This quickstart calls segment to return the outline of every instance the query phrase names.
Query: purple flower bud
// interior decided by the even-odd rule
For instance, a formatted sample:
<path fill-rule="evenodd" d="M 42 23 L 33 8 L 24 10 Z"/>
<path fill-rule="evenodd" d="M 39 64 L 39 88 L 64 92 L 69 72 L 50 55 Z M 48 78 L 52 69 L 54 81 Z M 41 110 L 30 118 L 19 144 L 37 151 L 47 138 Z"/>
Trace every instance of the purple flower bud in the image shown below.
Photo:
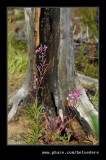
<path fill-rule="evenodd" d="M 44 47 L 44 49 L 47 49 L 48 48 L 45 44 Z"/>
<path fill-rule="evenodd" d="M 35 50 L 36 55 L 38 53 L 43 53 L 44 52 L 45 53 L 48 47 L 45 45 L 43 47 L 41 46 Z"/>
<path fill-rule="evenodd" d="M 71 102 L 71 103 L 75 101 L 71 99 L 68 101 Z"/>
<path fill-rule="evenodd" d="M 81 89 L 77 89 L 75 90 L 68 95 L 70 97 L 67 97 L 67 99 L 69 102 L 73 102 L 77 100 L 77 99 L 81 99 L 82 98 L 82 94 L 80 90 Z"/>

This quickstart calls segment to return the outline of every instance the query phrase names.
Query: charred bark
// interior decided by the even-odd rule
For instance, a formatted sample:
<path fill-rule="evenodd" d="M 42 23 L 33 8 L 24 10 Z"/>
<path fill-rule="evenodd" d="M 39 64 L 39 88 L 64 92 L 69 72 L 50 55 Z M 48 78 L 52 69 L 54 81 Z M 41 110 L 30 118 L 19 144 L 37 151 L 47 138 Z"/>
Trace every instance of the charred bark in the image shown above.
<path fill-rule="evenodd" d="M 47 53 L 48 57 L 48 61 L 50 62 L 51 66 L 51 68 L 47 74 L 45 80 L 43 84 L 44 88 L 42 92 L 43 97 L 43 101 L 46 107 L 48 106 L 48 109 L 51 116 L 54 116 L 54 111 L 53 113 L 51 109 L 56 109 L 55 111 L 57 112 L 56 115 L 60 115 L 63 121 L 64 116 L 67 115 L 67 103 L 66 98 L 71 91 L 77 87 L 81 89 L 83 95 L 83 99 L 81 100 L 80 105 L 76 111 L 76 113 L 78 112 L 76 119 L 77 119 L 87 133 L 92 133 L 93 129 L 92 122 L 90 118 L 90 114 L 92 113 L 97 116 L 98 114 L 93 105 L 90 103 L 84 90 L 80 85 L 79 80 L 75 71 L 74 62 L 74 50 L 73 45 L 72 30 L 72 26 L 71 13 L 69 8 L 59 8 L 51 8 L 47 10 L 43 8 L 41 15 L 41 23 L 43 22 L 41 33 L 41 43 L 47 44 L 49 49 L 48 49 Z"/>

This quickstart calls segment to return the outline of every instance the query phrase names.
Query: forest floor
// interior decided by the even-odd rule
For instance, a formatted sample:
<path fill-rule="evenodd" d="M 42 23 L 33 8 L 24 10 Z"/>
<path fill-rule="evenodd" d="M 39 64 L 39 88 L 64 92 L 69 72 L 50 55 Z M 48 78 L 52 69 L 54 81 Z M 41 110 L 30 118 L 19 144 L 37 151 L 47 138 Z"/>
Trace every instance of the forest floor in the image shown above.
<path fill-rule="evenodd" d="M 21 120 L 20 117 L 23 118 L 25 117 L 24 114 L 22 114 L 18 117 L 18 121 L 17 118 L 14 122 L 10 122 L 8 125 L 8 134 L 6 135 L 8 135 L 7 139 L 8 137 L 8 142 L 6 142 L 10 145 L 13 144 L 11 145 L 20 144 L 18 145 L 22 144 L 26 144 L 25 143 L 22 138 L 21 136 L 27 132 L 27 130 L 25 126 L 26 122 L 27 124 L 26 120 Z M 17 90 L 19 88 L 23 81 L 23 78 L 22 78 L 18 80 L 17 81 L 17 77 L 13 76 L 11 77 L 9 77 L 8 84 L 8 94 L 13 92 Z M 15 80 L 15 84 L 14 82 Z"/>
<path fill-rule="evenodd" d="M 14 145 L 17 144 L 21 145 L 19 144 L 25 144 L 25 143 L 22 139 L 21 137 L 24 133 L 25 135 L 26 130 L 27 131 L 24 126 L 25 124 L 25 122 L 23 121 L 19 121 L 15 122 L 12 122 L 8 124 L 8 143 L 7 141 L 8 145 L 12 145 L 10 144 Z"/>
<path fill-rule="evenodd" d="M 20 15 L 20 12 L 18 15 L 14 16 L 14 14 L 9 14 L 8 19 L 8 31 L 9 29 L 8 36 L 8 95 L 12 93 L 18 89 L 20 88 L 23 83 L 25 79 L 27 59 L 26 60 L 26 56 L 27 58 L 26 53 L 27 55 L 26 50 L 27 50 L 25 46 L 23 48 L 23 44 L 19 43 L 16 42 L 13 38 L 13 37 L 15 33 L 15 29 L 18 27 L 19 27 L 23 28 L 24 20 L 24 16 L 23 11 Z M 25 143 L 21 137 L 21 135 L 25 134 L 26 130 L 25 126 L 26 122 L 25 120 L 20 119 L 20 117 L 23 117 L 24 119 L 24 114 L 20 114 L 22 115 L 19 115 L 18 120 L 17 119 L 13 122 L 10 122 L 7 127 L 7 144 L 10 145 L 21 144 L 25 144 Z M 20 22 L 20 19 L 21 21 L 21 26 L 20 24 L 17 26 L 15 18 L 18 17 Z M 12 21 L 14 22 L 11 22 Z"/>

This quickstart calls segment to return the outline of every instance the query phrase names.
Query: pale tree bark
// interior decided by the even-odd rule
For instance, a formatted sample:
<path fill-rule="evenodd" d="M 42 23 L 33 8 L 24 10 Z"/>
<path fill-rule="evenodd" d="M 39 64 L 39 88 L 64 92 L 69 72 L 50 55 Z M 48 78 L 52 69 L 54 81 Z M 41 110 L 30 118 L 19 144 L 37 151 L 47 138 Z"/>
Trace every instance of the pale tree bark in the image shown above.
<path fill-rule="evenodd" d="M 13 100 L 12 108 L 9 113 L 8 116 L 8 122 L 13 118 L 17 111 L 21 102 L 28 96 L 29 92 L 29 91 L 33 89 L 32 80 L 33 77 L 31 76 L 35 74 L 36 76 L 36 70 L 35 61 L 33 60 L 34 58 L 35 46 L 36 48 L 35 43 L 35 39 L 34 32 L 35 34 L 34 23 L 34 17 L 35 11 L 34 13 L 34 8 L 25 8 L 25 17 L 27 29 L 27 33 L 28 43 L 29 44 L 28 47 L 28 66 L 27 70 L 26 79 L 24 83 L 21 88 L 17 91 L 15 95 L 12 96 L 10 100 L 12 100 L 11 102 L 11 104 Z"/>
<path fill-rule="evenodd" d="M 83 87 L 84 85 L 86 89 L 87 86 L 90 87 L 94 85 L 97 90 L 98 88 L 98 80 L 84 75 L 79 73 L 77 73 L 78 79 L 79 77 L 80 83 L 81 83 Z"/>
<path fill-rule="evenodd" d="M 65 116 L 69 114 L 67 110 L 67 102 L 66 98 L 73 89 L 78 88 L 81 90 L 83 98 L 80 100 L 80 104 L 78 108 L 77 108 L 75 112 L 76 116 L 75 120 L 78 125 L 83 128 L 81 129 L 86 131 L 87 134 L 94 132 L 93 123 L 91 118 L 91 114 L 97 117 L 97 124 L 98 122 L 98 113 L 94 106 L 89 100 L 84 89 L 80 84 L 79 77 L 76 73 L 74 61 L 74 50 L 73 46 L 72 25 L 71 12 L 70 8 L 38 8 L 38 10 L 33 8 L 26 8 L 25 11 L 27 17 L 26 19 L 27 23 L 28 43 L 28 69 L 25 83 L 23 85 L 19 91 L 17 92 L 13 102 L 13 106 L 8 116 L 8 121 L 10 121 L 15 114 L 21 101 L 25 101 L 28 95 L 29 91 L 35 91 L 34 88 L 36 89 L 36 85 L 31 84 L 32 75 L 36 75 L 36 68 L 35 64 L 36 60 L 34 57 L 35 48 L 40 44 L 46 44 L 48 47 L 46 55 L 47 62 L 50 62 L 50 66 L 51 66 L 46 75 L 43 82 L 43 90 L 41 91 L 42 95 L 42 105 L 45 111 L 47 112 L 48 116 L 53 116 L 60 115 L 61 119 L 63 120 Z M 73 123 L 71 123 L 71 127 L 75 130 Z M 36 34 L 36 36 L 33 35 Z"/>

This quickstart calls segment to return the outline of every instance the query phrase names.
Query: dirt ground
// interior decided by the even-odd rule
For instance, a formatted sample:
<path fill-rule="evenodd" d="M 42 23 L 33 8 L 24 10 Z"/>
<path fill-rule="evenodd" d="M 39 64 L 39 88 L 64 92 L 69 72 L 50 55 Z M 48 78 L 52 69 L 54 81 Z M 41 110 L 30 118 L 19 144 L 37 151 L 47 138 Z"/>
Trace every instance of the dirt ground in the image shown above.
<path fill-rule="evenodd" d="M 16 121 L 18 122 L 13 122 L 9 123 L 8 128 L 8 143 L 7 141 L 8 145 L 12 145 L 10 144 L 15 145 L 20 144 L 18 145 L 22 144 L 25 144 L 25 142 L 23 141 L 21 136 L 26 132 L 26 130 L 24 126 L 25 124 L 25 122 L 21 121 Z"/>
<path fill-rule="evenodd" d="M 15 121 L 9 123 L 7 127 L 7 144 L 9 145 L 13 145 L 17 144 L 18 145 L 25 144 L 25 143 L 22 138 L 21 136 L 25 133 L 27 129 L 25 128 L 25 124 L 26 124 L 25 120 L 17 119 L 19 120 L 15 120 Z M 20 88 L 24 81 L 26 79 L 20 76 L 18 76 L 15 74 L 12 75 L 8 75 L 8 94 L 9 96 L 12 92 L 13 93 Z M 13 32 L 18 25 L 16 23 L 17 21 L 15 19 L 17 15 L 13 15 L 13 18 L 12 15 L 10 15 L 11 25 L 11 27 L 9 31 L 11 31 L 12 30 Z M 22 115 L 19 117 L 24 117 L 24 115 Z"/>
<path fill-rule="evenodd" d="M 9 145 L 13 144 L 11 145 L 20 144 L 18 145 L 22 144 L 26 144 L 25 143 L 22 138 L 21 136 L 28 130 L 25 128 L 26 121 L 25 120 L 21 120 L 19 117 L 19 119 L 14 121 L 15 122 L 10 122 L 8 125 L 8 130 L 7 128 L 8 132 L 7 135 L 9 136 L 7 137 L 8 141 L 7 144 Z M 20 88 L 21 84 L 22 86 L 23 80 L 24 79 L 17 79 L 17 77 L 13 76 L 11 77 L 9 77 L 8 80 L 8 95 L 13 92 Z M 22 115 L 20 116 L 24 117 L 24 115 Z"/>

